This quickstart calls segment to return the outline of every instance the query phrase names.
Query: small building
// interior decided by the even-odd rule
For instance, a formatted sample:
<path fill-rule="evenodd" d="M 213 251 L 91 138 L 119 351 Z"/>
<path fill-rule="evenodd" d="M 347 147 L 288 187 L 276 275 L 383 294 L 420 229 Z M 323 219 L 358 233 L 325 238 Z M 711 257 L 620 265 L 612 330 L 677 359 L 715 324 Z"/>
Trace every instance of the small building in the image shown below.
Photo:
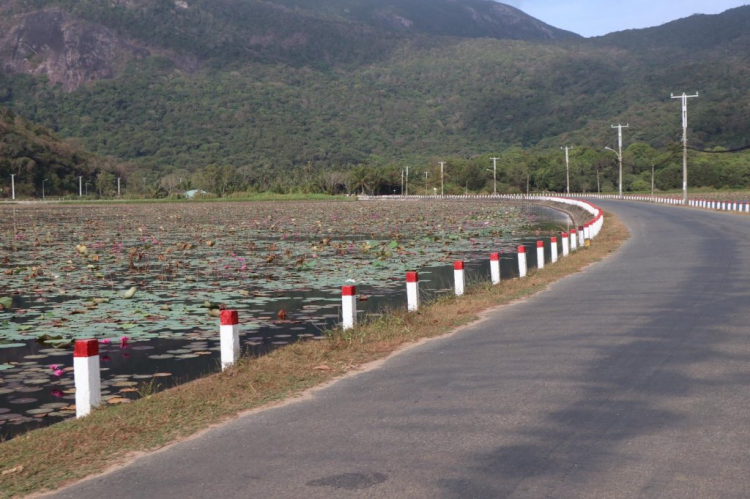
<path fill-rule="evenodd" d="M 194 190 L 185 191 L 183 194 L 184 197 L 188 199 L 193 199 L 198 195 L 206 195 L 210 193 L 200 189 L 192 189 Z"/>

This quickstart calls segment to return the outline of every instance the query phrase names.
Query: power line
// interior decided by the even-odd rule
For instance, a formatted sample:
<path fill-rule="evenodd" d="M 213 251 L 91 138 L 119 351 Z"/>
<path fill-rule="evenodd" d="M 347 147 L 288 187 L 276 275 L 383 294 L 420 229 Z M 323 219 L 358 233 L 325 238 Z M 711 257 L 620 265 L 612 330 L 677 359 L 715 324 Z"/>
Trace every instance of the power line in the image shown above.
<path fill-rule="evenodd" d="M 705 150 L 692 147 L 688 147 L 688 149 L 698 152 L 702 153 L 711 154 L 721 154 L 734 153 L 744 151 L 750 149 L 750 144 L 742 147 L 734 149 L 729 150 L 715 151 Z"/>

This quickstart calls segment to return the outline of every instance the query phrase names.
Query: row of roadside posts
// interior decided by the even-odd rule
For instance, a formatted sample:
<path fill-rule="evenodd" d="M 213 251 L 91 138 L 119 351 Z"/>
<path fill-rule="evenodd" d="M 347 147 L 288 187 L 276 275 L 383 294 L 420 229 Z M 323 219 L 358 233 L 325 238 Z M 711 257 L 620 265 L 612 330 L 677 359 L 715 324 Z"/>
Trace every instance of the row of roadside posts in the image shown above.
<path fill-rule="evenodd" d="M 96 339 L 76 340 L 74 350 L 74 366 L 76 413 L 77 418 L 85 416 L 101 403 L 99 343 Z M 220 346 L 222 371 L 237 363 L 240 356 L 239 321 L 238 312 L 234 310 L 222 310 L 220 314 Z M 597 234 L 601 227 L 601 215 L 585 225 L 561 234 L 562 257 L 566 257 L 580 248 L 589 246 L 593 237 Z M 342 286 L 342 328 L 346 330 L 354 327 L 357 322 L 357 299 L 356 286 Z M 419 310 L 419 277 L 417 271 L 408 271 L 406 276 L 407 310 L 412 312 Z M 465 294 L 465 270 L 463 261 L 454 261 L 454 289 L 456 297 Z M 501 283 L 499 253 L 490 253 L 491 282 L 494 286 Z M 518 267 L 519 279 L 528 276 L 528 271 L 525 246 L 518 246 Z M 543 241 L 537 241 L 537 268 L 540 270 L 545 268 L 545 250 Z M 558 262 L 558 238 L 553 236 L 550 240 L 551 248 L 551 264 Z"/>

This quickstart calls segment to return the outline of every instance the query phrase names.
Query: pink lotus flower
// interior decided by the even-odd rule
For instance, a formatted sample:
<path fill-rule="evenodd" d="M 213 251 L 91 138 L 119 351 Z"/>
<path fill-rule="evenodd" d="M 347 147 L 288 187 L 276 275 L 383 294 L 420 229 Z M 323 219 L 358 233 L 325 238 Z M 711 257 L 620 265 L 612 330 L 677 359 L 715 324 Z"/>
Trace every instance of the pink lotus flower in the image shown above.
<path fill-rule="evenodd" d="M 128 342 L 130 338 L 126 336 L 124 336 L 120 338 L 120 346 L 121 348 L 125 348 L 128 346 Z"/>
<path fill-rule="evenodd" d="M 54 375 L 59 378 L 60 377 L 64 374 L 64 371 L 61 369 L 57 369 L 53 371 L 53 373 Z"/>
<path fill-rule="evenodd" d="M 55 371 L 59 369 L 60 367 L 59 365 L 55 364 L 49 366 L 52 371 Z"/>

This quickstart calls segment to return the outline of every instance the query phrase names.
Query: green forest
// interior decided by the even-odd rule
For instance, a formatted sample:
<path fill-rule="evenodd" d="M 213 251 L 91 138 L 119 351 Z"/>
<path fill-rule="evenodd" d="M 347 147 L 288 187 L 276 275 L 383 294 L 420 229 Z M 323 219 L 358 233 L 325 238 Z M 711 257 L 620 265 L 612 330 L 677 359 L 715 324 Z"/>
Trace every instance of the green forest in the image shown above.
<path fill-rule="evenodd" d="M 171 2 L 140 0 L 133 10 L 96 2 L 26 0 L 13 3 L 16 14 L 52 5 L 151 46 L 149 57 L 120 61 L 116 78 L 92 81 L 69 93 L 40 76 L 0 72 L 0 105 L 10 109 L 3 116 L 21 116 L 35 124 L 21 127 L 73 141 L 88 159 L 64 153 L 52 162 L 40 152 L 8 145 L 25 133 L 0 138 L 0 185 L 6 198 L 9 174 L 16 172 L 22 194 L 37 196 L 42 183 L 58 196 L 78 194 L 78 177 L 85 175 L 96 195 L 113 195 L 114 178 L 121 177 L 126 195 L 164 197 L 197 187 L 220 197 L 240 192 L 400 192 L 402 172 L 410 165 L 410 185 L 431 192 L 439 178 L 438 161 L 446 161 L 445 191 L 493 192 L 492 157 L 498 157 L 497 192 L 565 191 L 565 161 L 560 146 L 572 146 L 570 167 L 571 191 L 617 190 L 618 158 L 604 147 L 616 148 L 617 133 L 610 125 L 626 122 L 623 155 L 625 191 L 648 191 L 653 187 L 662 191 L 680 187 L 682 166 L 680 105 L 670 94 L 700 91 L 700 98 L 690 101 L 689 143 L 694 149 L 714 151 L 739 148 L 750 143 L 749 35 L 742 28 L 750 19 L 750 6 L 716 16 L 697 16 L 647 30 L 552 42 L 392 34 L 313 11 L 281 9 L 257 2 L 193 2 L 201 7 L 178 13 Z M 750 188 L 750 155 L 743 153 L 712 154 L 690 150 L 689 187 Z M 243 39 L 264 28 L 276 42 L 257 47 Z M 184 60 L 198 61 L 188 69 Z"/>

